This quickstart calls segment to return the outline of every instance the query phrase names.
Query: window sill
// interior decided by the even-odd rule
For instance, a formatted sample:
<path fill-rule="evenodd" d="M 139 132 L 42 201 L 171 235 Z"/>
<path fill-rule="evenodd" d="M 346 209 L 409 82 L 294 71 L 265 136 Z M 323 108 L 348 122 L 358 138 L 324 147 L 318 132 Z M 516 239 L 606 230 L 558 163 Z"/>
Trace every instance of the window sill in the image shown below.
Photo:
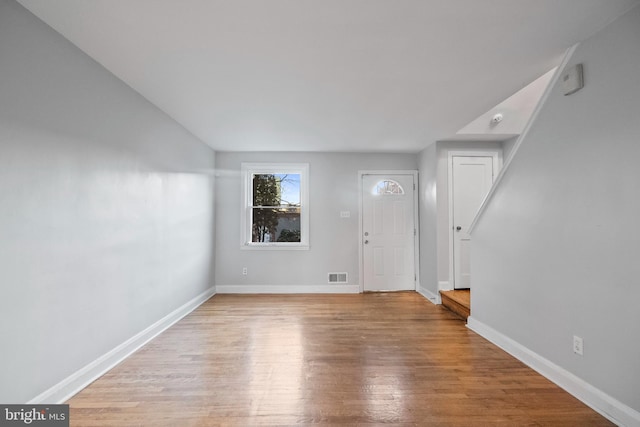
<path fill-rule="evenodd" d="M 240 247 L 241 250 L 256 250 L 260 251 L 265 250 L 280 250 L 289 251 L 291 250 L 296 251 L 305 250 L 309 250 L 309 245 L 302 244 L 296 245 L 272 244 L 245 244 Z"/>

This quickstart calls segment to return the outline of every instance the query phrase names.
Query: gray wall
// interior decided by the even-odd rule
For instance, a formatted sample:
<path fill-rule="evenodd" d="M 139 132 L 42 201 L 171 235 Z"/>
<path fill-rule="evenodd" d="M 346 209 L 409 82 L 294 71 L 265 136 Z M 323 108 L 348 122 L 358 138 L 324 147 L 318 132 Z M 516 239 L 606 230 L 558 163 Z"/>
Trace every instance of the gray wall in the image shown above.
<path fill-rule="evenodd" d="M 438 162 L 437 153 L 437 144 L 433 143 L 420 153 L 418 158 L 419 164 L 419 175 L 420 233 L 420 284 L 421 288 L 432 293 L 431 297 L 438 294 L 438 280 L 437 263 L 438 259 L 437 230 L 437 166 Z"/>
<path fill-rule="evenodd" d="M 474 318 L 512 339 L 636 410 L 640 410 L 640 264 L 638 260 L 640 233 L 637 224 L 640 213 L 640 166 L 640 16 L 639 6 L 579 46 L 568 64 L 584 63 L 585 87 L 571 96 L 563 96 L 559 81 L 527 135 L 472 236 L 472 258 L 473 280 L 472 314 Z M 584 338 L 584 357 L 572 353 L 572 335 Z"/>
<path fill-rule="evenodd" d="M 213 226 L 213 180 L 214 152 L 15 2 L 0 0 L 0 343 L 0 402 L 26 402 L 78 370 L 212 286 Z"/>
<path fill-rule="evenodd" d="M 327 272 L 348 272 L 350 285 L 359 285 L 358 244 L 359 240 L 358 217 L 358 170 L 417 170 L 416 155 L 407 154 L 296 153 L 270 153 L 218 152 L 216 156 L 216 236 L 215 277 L 217 286 L 263 286 L 271 288 L 275 285 L 292 286 L 337 286 L 327 284 Z M 240 218 L 242 189 L 240 171 L 241 162 L 277 162 L 310 163 L 310 251 L 260 251 L 240 249 Z M 340 218 L 340 211 L 351 211 L 351 218 Z M 248 275 L 242 276 L 242 267 L 248 267 Z"/>
<path fill-rule="evenodd" d="M 505 164 L 508 160 L 510 155 L 511 155 L 519 136 L 516 136 L 503 141 L 502 142 L 503 157 Z"/>

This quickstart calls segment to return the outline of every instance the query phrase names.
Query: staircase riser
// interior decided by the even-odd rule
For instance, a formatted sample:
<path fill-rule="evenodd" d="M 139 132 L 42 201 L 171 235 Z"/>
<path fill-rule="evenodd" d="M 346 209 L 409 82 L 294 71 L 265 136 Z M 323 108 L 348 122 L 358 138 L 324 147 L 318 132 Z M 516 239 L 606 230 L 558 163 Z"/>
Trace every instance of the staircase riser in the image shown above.
<path fill-rule="evenodd" d="M 470 314 L 470 310 L 455 301 L 450 299 L 445 296 L 442 296 L 442 305 L 446 308 L 450 310 L 460 316 L 466 320 Z"/>

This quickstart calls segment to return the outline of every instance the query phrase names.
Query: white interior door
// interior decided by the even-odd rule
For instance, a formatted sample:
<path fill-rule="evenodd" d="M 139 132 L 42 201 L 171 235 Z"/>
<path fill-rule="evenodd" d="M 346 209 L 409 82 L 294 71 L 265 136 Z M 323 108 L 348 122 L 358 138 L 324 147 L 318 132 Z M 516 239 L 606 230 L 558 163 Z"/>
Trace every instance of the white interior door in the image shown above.
<path fill-rule="evenodd" d="M 414 179 L 414 175 L 392 175 L 362 175 L 363 281 L 365 291 L 415 290 L 415 258 Z"/>
<path fill-rule="evenodd" d="M 473 156 L 473 157 L 453 156 L 452 161 L 452 198 L 453 244 L 454 289 L 471 288 L 470 255 L 470 236 L 468 232 L 469 227 L 493 183 L 494 171 L 493 157 Z"/>

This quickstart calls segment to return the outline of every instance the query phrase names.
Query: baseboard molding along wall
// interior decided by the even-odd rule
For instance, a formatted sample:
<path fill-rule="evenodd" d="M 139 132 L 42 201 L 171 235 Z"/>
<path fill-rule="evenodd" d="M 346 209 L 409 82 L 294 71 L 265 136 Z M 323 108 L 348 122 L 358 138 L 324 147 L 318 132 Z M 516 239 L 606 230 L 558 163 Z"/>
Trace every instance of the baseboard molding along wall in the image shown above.
<path fill-rule="evenodd" d="M 29 401 L 28 404 L 63 403 L 68 400 L 98 378 L 103 375 L 154 338 L 190 313 L 217 293 L 215 287 L 212 287 L 194 298 L 110 351 Z"/>
<path fill-rule="evenodd" d="M 439 293 L 434 293 L 427 289 L 421 286 L 419 286 L 417 290 L 418 294 L 419 293 L 427 299 L 434 304 L 438 305 L 441 304 L 441 299 Z"/>
<path fill-rule="evenodd" d="M 305 294 L 312 293 L 333 294 L 360 293 L 360 285 L 346 284 L 337 285 L 333 284 L 331 285 L 216 285 L 216 293 L 221 294 Z"/>
<path fill-rule="evenodd" d="M 521 361 L 574 396 L 609 420 L 621 426 L 634 427 L 640 427 L 640 413 L 632 408 L 619 401 L 566 370 L 555 364 L 487 325 L 469 316 L 467 323 L 467 327 Z"/>

